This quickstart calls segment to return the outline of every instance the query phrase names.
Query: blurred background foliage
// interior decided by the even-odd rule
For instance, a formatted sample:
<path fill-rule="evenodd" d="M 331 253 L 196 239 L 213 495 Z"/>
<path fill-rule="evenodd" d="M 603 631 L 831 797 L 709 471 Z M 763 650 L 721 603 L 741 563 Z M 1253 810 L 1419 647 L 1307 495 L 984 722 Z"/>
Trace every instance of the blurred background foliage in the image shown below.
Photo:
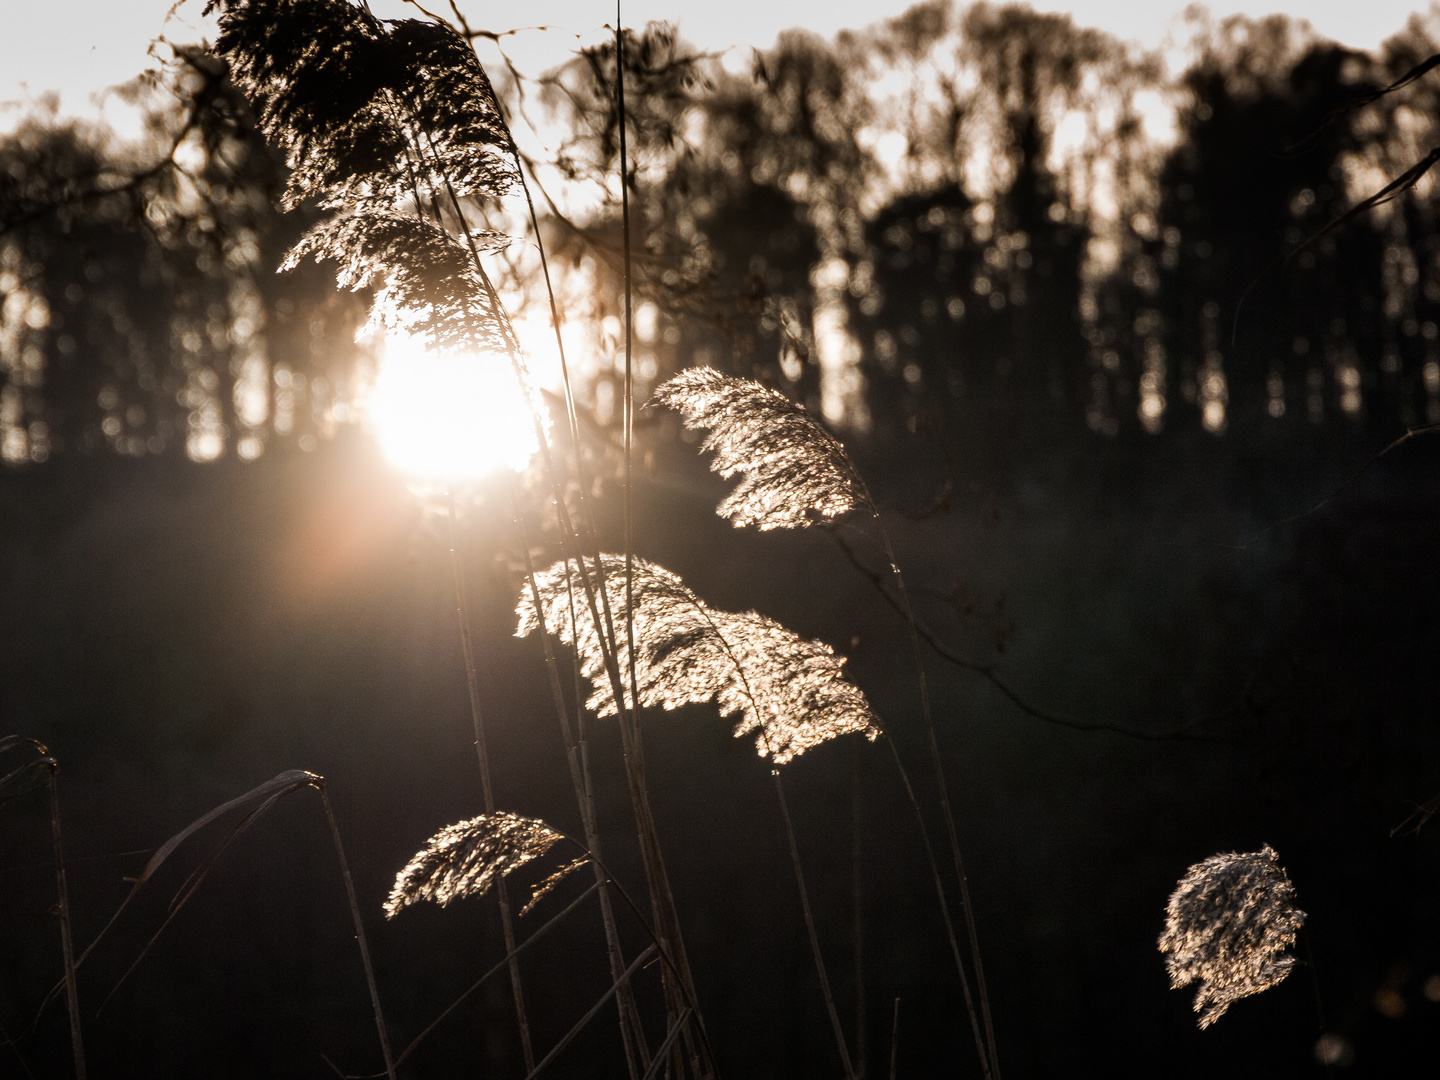
<path fill-rule="evenodd" d="M 881 440 L 926 419 L 982 431 L 1157 436 L 1194 429 L 1283 441 L 1324 423 L 1385 429 L 1440 420 L 1439 255 L 1432 183 L 1298 252 L 1301 242 L 1416 160 L 1436 137 L 1433 81 L 1348 112 L 1344 108 L 1432 53 L 1440 28 L 1418 17 L 1373 57 L 1315 38 L 1287 19 L 1192 21 L 1183 70 L 1060 16 L 982 4 L 963 9 L 935 0 L 887 23 L 831 41 L 792 31 L 738 74 L 655 24 L 627 38 L 631 167 L 642 300 L 638 320 L 641 390 L 692 362 L 760 378 L 798 397 L 849 434 Z M 148 140 L 122 144 L 107 132 L 35 114 L 0 145 L 0 447 L 11 464 L 105 445 L 125 454 L 258 455 L 273 442 L 313 443 L 361 413 L 370 356 L 352 343 L 360 301 L 331 293 L 318 273 L 273 276 L 280 254 L 312 217 L 275 212 L 280 168 L 221 69 L 197 50 L 180 49 L 171 65 L 130 90 L 151 105 Z M 536 78 L 498 72 L 513 109 L 549 138 L 535 154 L 542 184 L 542 227 L 553 252 L 587 402 L 602 423 L 615 423 L 619 247 L 614 48 L 600 47 Z M 531 244 L 508 253 L 508 289 L 519 319 L 545 325 Z"/>

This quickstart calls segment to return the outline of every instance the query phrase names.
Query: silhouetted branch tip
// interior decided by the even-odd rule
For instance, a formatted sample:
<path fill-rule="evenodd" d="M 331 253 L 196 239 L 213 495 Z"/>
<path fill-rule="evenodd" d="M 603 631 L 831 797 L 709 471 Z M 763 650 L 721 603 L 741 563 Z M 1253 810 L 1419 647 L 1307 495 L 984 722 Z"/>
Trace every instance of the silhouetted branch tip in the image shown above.
<path fill-rule="evenodd" d="M 1199 981 L 1194 1004 L 1201 1030 L 1213 1024 L 1234 1001 L 1275 986 L 1287 976 L 1296 961 L 1282 952 L 1293 945 L 1306 914 L 1294 906 L 1294 889 L 1272 848 L 1266 845 L 1259 852 L 1218 854 L 1190 867 L 1168 900 L 1166 927 L 1158 941 L 1174 989 Z"/>

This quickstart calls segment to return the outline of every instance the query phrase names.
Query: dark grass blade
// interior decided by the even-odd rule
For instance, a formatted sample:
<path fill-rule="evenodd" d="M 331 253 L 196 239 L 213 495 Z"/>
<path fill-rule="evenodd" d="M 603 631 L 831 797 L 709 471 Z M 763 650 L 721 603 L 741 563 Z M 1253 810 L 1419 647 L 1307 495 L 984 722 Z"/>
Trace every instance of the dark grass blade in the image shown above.
<path fill-rule="evenodd" d="M 101 1004 L 100 1011 L 105 1007 L 140 964 L 185 906 L 229 847 L 250 825 L 290 791 L 283 791 L 270 797 L 258 807 L 244 816 L 221 842 L 213 848 L 187 878 L 172 900 L 165 919 Z"/>
<path fill-rule="evenodd" d="M 134 881 L 130 892 L 112 917 L 75 962 L 78 968 L 115 924 L 141 888 L 178 847 L 192 834 L 228 812 L 276 796 L 283 796 L 315 783 L 319 779 L 317 775 L 304 770 L 288 770 L 240 796 L 212 809 L 173 836 L 154 852 L 139 876 Z"/>
<path fill-rule="evenodd" d="M 0 778 L 0 806 L 19 796 L 42 786 L 46 783 L 49 768 L 43 759 L 25 763 Z"/>

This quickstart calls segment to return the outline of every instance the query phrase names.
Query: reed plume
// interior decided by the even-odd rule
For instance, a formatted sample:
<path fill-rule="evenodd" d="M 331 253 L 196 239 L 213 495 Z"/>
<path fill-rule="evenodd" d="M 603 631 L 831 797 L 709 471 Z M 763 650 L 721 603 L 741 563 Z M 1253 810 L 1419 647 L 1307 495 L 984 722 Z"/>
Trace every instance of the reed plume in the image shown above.
<path fill-rule="evenodd" d="M 288 209 L 310 198 L 331 209 L 437 199 L 446 195 L 494 197 L 508 193 L 517 182 L 517 168 L 506 150 L 509 140 L 491 85 L 470 44 L 447 24 L 421 20 L 379 20 L 364 7 L 342 0 L 211 0 L 204 13 L 220 12 L 215 51 L 227 61 L 233 78 L 254 104 L 261 132 L 284 153 L 291 173 L 281 202 Z"/>
<path fill-rule="evenodd" d="M 348 0 L 212 0 L 205 10 L 220 12 L 216 50 L 254 106 L 262 133 L 285 154 L 291 172 L 282 202 L 288 209 L 308 199 L 339 213 L 310 229 L 288 252 L 279 269 L 291 270 L 306 257 L 336 263 L 337 284 L 347 289 L 375 288 L 369 328 L 402 332 L 435 349 L 508 356 L 539 424 L 549 416 L 516 340 L 511 323 L 477 255 L 509 242 L 503 234 L 471 228 L 461 214 L 459 198 L 500 198 L 516 188 L 518 174 L 493 88 L 469 43 L 447 24 L 418 20 L 382 21 Z M 460 236 L 443 227 L 442 202 L 452 207 Z"/>
<path fill-rule="evenodd" d="M 1168 900 L 1166 926 L 1157 943 L 1166 960 L 1172 990 L 1199 981 L 1193 1009 L 1202 1014 L 1197 1022 L 1202 1030 L 1220 1018 L 1234 1001 L 1275 986 L 1288 975 L 1296 960 L 1282 952 L 1293 944 L 1306 914 L 1294 906 L 1294 888 L 1269 845 L 1254 853 L 1220 853 L 1191 866 Z"/>
<path fill-rule="evenodd" d="M 433 347 L 504 351 L 506 347 L 504 313 L 478 276 L 468 251 L 451 233 L 421 218 L 387 209 L 368 209 L 331 217 L 306 232 L 288 252 L 279 269 L 291 270 L 307 257 L 337 264 L 336 279 L 341 289 L 375 288 L 370 324 L 377 329 L 401 329 Z M 478 234 L 477 242 L 492 246 L 506 239 L 495 233 Z"/>
<path fill-rule="evenodd" d="M 548 851 L 563 836 L 541 821 L 501 811 L 451 824 L 436 833 L 399 873 L 384 909 L 387 918 L 393 918 L 404 906 L 429 898 L 442 906 L 459 897 L 484 894 L 497 880 Z"/>
<path fill-rule="evenodd" d="M 653 399 L 680 412 L 689 430 L 709 429 L 701 449 L 717 453 L 710 467 L 725 479 L 742 472 L 740 484 L 716 509 L 737 527 L 753 525 L 762 530 L 802 527 L 839 517 L 858 506 L 869 506 L 864 486 L 840 443 L 797 403 L 754 381 L 726 376 L 706 366 L 685 369 L 655 389 Z"/>
<path fill-rule="evenodd" d="M 741 714 L 734 731 L 737 737 L 756 731 L 757 752 L 780 765 L 838 735 L 857 732 L 873 740 L 881 730 L 863 692 L 842 677 L 843 660 L 826 643 L 804 639 L 756 612 L 732 613 L 710 608 L 674 574 L 646 560 L 633 559 L 633 624 L 635 647 L 635 677 L 641 704 L 669 709 L 715 699 L 723 716 Z M 584 610 L 571 611 L 567 578 L 574 569 L 563 561 L 536 575 L 545 626 L 578 652 L 582 673 L 593 687 L 586 705 L 601 716 L 617 714 L 616 703 L 606 673 L 599 632 Z M 626 578 L 625 556 L 601 555 L 600 583 L 608 590 L 623 590 Z M 517 605 L 517 636 L 525 636 L 541 625 L 528 584 Z M 616 627 L 622 670 L 629 666 L 628 634 Z"/>

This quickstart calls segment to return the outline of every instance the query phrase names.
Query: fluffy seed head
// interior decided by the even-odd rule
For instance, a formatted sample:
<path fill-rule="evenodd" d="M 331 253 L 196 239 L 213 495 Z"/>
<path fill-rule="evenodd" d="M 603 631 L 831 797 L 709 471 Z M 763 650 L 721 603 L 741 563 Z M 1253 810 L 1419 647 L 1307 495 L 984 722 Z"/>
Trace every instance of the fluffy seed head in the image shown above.
<path fill-rule="evenodd" d="M 505 812 L 498 812 L 451 824 L 435 834 L 399 873 L 384 910 L 388 919 L 402 908 L 421 899 L 433 900 L 443 906 L 458 897 L 483 894 L 499 878 L 548 851 L 562 837 L 542 821 Z"/>
<path fill-rule="evenodd" d="M 858 732 L 873 740 L 880 730 L 863 692 L 843 678 L 842 661 L 825 642 L 803 639 L 774 621 L 754 612 L 732 613 L 710 608 L 674 574 L 642 559 L 635 559 L 633 588 L 636 679 L 642 704 L 670 709 L 714 699 L 725 716 L 740 713 L 734 734 L 756 733 L 757 752 L 781 765 L 814 746 L 846 733 Z M 536 576 L 546 628 L 578 651 L 582 671 L 594 688 L 586 705 L 602 716 L 617 713 L 600 636 L 591 619 L 575 563 L 560 562 Z M 601 555 L 602 574 L 589 570 L 593 582 L 602 583 L 610 598 L 622 681 L 628 680 L 629 654 L 624 620 L 626 569 L 623 555 Z M 527 584 L 517 607 L 519 637 L 540 626 L 535 603 Z"/>
<path fill-rule="evenodd" d="M 835 519 L 858 506 L 868 505 L 862 482 L 840 443 L 800 406 L 779 393 L 753 381 L 726 376 L 706 366 L 684 370 L 657 388 L 654 399 L 681 412 L 687 429 L 709 429 L 701 449 L 717 452 L 711 468 L 727 479 L 738 472 L 744 474 L 737 488 L 717 507 L 717 513 L 737 526 L 754 525 L 762 530 L 803 527 L 818 521 Z"/>
<path fill-rule="evenodd" d="M 1166 926 L 1158 942 L 1160 951 L 1165 954 L 1172 989 L 1199 982 L 1194 1004 L 1202 1030 L 1214 1022 L 1239 998 L 1263 991 L 1285 979 L 1296 961 L 1283 951 L 1293 945 L 1306 914 L 1294 906 L 1294 889 L 1272 848 L 1266 845 L 1258 852 L 1217 854 L 1190 867 L 1168 900 Z"/>

